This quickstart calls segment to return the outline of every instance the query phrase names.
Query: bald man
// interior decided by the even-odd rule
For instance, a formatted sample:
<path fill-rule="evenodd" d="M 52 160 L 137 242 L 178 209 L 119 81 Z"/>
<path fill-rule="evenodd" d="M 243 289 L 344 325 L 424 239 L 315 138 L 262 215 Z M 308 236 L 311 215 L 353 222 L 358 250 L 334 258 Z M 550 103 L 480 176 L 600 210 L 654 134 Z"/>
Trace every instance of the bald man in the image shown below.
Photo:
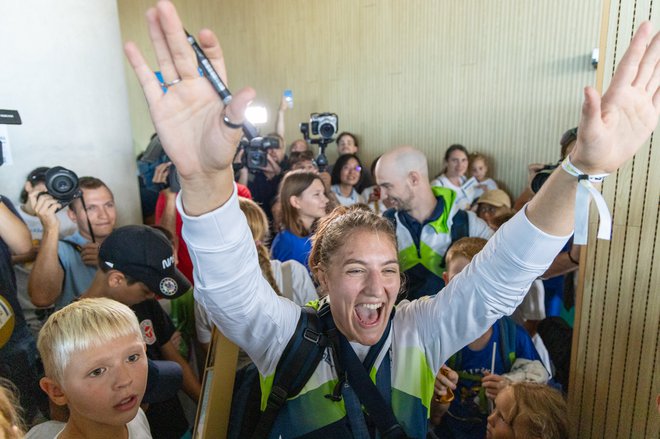
<path fill-rule="evenodd" d="M 431 187 L 429 180 L 427 158 L 421 151 L 409 146 L 401 146 L 383 155 L 378 162 L 375 171 L 377 183 L 381 191 L 381 197 L 389 201 L 393 207 L 385 212 L 384 216 L 395 223 L 401 269 L 406 274 L 407 298 L 411 300 L 439 292 L 444 286 L 442 275 L 445 270 L 444 255 L 452 242 L 465 236 L 478 237 L 489 239 L 493 232 L 486 223 L 480 219 L 472 212 L 461 211 L 455 204 L 456 193 L 447 187 Z"/>

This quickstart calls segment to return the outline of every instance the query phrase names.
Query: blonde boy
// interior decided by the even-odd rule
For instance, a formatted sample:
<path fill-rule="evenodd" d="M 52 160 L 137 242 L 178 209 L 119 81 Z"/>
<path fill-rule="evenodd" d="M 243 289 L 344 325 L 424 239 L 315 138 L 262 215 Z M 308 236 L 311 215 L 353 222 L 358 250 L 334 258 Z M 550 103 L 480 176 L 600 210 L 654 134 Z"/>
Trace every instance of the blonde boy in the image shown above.
<path fill-rule="evenodd" d="M 151 438 L 148 422 L 140 407 L 147 380 L 147 360 L 143 338 L 134 313 L 126 306 L 113 300 L 104 298 L 81 299 L 69 305 L 52 315 L 41 330 L 38 341 L 38 349 L 44 364 L 45 377 L 40 380 L 40 385 L 55 405 L 68 405 L 70 415 L 67 423 L 51 421 L 38 425 L 28 432 L 27 438 L 47 439 L 90 438 L 135 439 Z"/>

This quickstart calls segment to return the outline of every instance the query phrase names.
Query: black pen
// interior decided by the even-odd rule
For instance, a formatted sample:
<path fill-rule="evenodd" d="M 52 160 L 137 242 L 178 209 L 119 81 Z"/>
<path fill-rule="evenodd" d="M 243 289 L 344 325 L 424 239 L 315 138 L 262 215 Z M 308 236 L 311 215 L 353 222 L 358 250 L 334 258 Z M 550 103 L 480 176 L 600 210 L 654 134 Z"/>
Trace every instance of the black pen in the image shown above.
<path fill-rule="evenodd" d="M 199 45 L 198 44 L 193 36 L 186 31 L 188 41 L 191 45 L 194 51 L 201 69 L 205 76 L 212 85 L 223 101 L 226 106 L 231 102 L 232 98 L 231 93 L 226 86 Z"/>
<path fill-rule="evenodd" d="M 204 75 L 209 81 L 221 98 L 224 104 L 227 105 L 231 102 L 232 98 L 231 93 L 213 67 L 210 61 L 205 54 L 192 35 L 185 31 L 187 36 L 188 41 L 191 45 L 194 51 L 200 67 Z M 254 126 L 247 120 L 243 122 L 242 127 L 245 136 L 250 140 L 258 136 L 258 132 Z"/>

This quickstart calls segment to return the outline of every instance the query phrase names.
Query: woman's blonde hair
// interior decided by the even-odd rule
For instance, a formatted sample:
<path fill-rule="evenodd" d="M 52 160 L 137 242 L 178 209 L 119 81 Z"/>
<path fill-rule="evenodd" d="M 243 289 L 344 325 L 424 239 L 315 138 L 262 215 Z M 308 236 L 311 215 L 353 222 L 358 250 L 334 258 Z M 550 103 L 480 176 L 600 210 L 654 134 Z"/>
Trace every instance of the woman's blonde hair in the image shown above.
<path fill-rule="evenodd" d="M 74 302 L 51 315 L 40 331 L 37 346 L 42 359 L 45 371 L 45 375 L 62 384 L 64 371 L 76 353 L 107 343 L 124 336 L 135 336 L 139 342 L 144 342 L 136 314 L 128 306 L 107 298 L 88 298 Z"/>
<path fill-rule="evenodd" d="M 312 232 L 305 228 L 300 219 L 298 209 L 292 206 L 289 200 L 291 196 L 300 197 L 303 192 L 316 180 L 323 182 L 317 174 L 300 170 L 288 172 L 280 184 L 279 197 L 282 209 L 282 220 L 284 227 L 299 237 L 303 237 L 307 236 Z"/>
<path fill-rule="evenodd" d="M 519 382 L 511 385 L 514 403 L 506 421 L 511 425 L 517 438 L 567 439 L 569 435 L 569 425 L 566 401 L 559 391 L 542 384 L 527 382 Z"/>
<path fill-rule="evenodd" d="M 24 437 L 24 425 L 20 415 L 20 407 L 18 403 L 17 390 L 14 384 L 10 381 L 4 378 L 0 378 L 0 437 L 8 439 L 18 439 Z"/>
<path fill-rule="evenodd" d="M 277 294 L 281 296 L 281 292 L 275 280 L 270 262 L 270 255 L 265 243 L 269 237 L 268 220 L 263 210 L 253 201 L 247 198 L 239 197 L 239 205 L 246 218 L 256 246 L 261 270 L 263 275 Z"/>

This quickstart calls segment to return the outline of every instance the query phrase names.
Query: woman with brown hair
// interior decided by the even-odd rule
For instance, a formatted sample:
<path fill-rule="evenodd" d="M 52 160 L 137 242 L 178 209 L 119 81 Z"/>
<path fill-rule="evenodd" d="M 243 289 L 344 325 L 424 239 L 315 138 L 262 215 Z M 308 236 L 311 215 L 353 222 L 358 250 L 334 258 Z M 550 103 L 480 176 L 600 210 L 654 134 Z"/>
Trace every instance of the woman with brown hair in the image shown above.
<path fill-rule="evenodd" d="M 292 259 L 298 261 L 309 269 L 308 259 L 311 248 L 311 236 L 315 222 L 326 214 L 326 207 L 329 201 L 325 194 L 325 187 L 319 175 L 311 172 L 299 171 L 292 171 L 285 176 L 280 187 L 279 198 L 281 203 L 283 230 L 277 234 L 272 243 L 272 257 L 283 262 Z"/>
<path fill-rule="evenodd" d="M 283 404 L 266 437 L 285 437 L 426 438 L 429 408 L 437 373 L 447 357 L 475 339 L 503 315 L 510 314 L 523 299 L 528 287 L 549 265 L 573 232 L 578 175 L 597 176 L 616 171 L 636 153 L 654 130 L 660 116 L 660 94 L 654 68 L 660 59 L 660 34 L 652 40 L 652 27 L 647 21 L 636 34 L 603 98 L 593 88 L 587 87 L 577 143 L 566 165 L 555 170 L 538 194 L 516 216 L 498 230 L 472 262 L 438 295 L 395 304 L 402 285 L 395 234 L 388 220 L 362 209 L 336 210 L 320 223 L 309 264 L 328 299 L 315 304 L 325 313 L 321 316 L 330 326 L 325 337 L 312 337 L 323 350 L 323 357 L 296 397 L 273 387 L 276 370 L 303 312 L 300 306 L 276 296 L 262 275 L 247 224 L 238 206 L 232 166 L 246 107 L 256 93 L 245 87 L 223 102 L 218 95 L 227 91 L 217 86 L 216 78 L 199 76 L 198 60 L 172 2 L 162 1 L 147 12 L 149 31 L 167 90 L 166 94 L 135 44 L 126 44 L 126 52 L 145 93 L 152 119 L 168 155 L 176 165 L 183 186 L 176 203 L 184 221 L 184 234 L 195 263 L 195 296 L 224 334 L 250 354 L 259 372 L 263 408 L 272 396 Z M 283 208 L 289 202 L 298 213 L 292 225 L 310 230 L 317 215 L 301 214 L 306 191 L 315 186 L 318 212 L 325 207 L 322 182 L 316 176 L 295 195 L 281 190 Z M 211 30 L 201 30 L 196 54 L 226 80 L 224 60 L 219 42 Z M 381 411 L 361 409 L 371 402 L 385 409 Z M 201 58 L 201 48 L 209 59 Z"/>

